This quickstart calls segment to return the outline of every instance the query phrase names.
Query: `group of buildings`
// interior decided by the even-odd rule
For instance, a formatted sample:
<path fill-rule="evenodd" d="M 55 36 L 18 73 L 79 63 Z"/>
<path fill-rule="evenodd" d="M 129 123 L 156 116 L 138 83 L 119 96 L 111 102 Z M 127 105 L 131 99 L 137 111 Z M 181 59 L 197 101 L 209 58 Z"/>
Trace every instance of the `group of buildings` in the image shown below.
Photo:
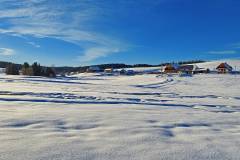
<path fill-rule="evenodd" d="M 170 65 L 166 65 L 163 71 L 163 73 L 183 73 L 190 74 L 205 73 L 209 73 L 210 71 L 210 69 L 206 68 L 201 68 L 196 65 L 197 64 L 185 65 L 169 64 Z M 222 63 L 217 66 L 216 65 L 216 70 L 214 70 L 218 73 L 232 73 L 233 69 L 233 67 L 228 64 L 225 62 L 226 63 Z"/>
<path fill-rule="evenodd" d="M 107 74 L 119 73 L 121 75 L 134 75 L 135 71 L 134 73 L 134 70 L 124 70 L 126 69 L 115 70 L 112 68 L 101 69 L 100 67 L 96 66 L 91 66 L 85 71 L 88 73 L 94 73 L 103 72 Z"/>
<path fill-rule="evenodd" d="M 201 68 L 199 67 L 195 64 L 189 64 L 183 65 L 173 64 L 169 64 L 162 68 L 162 70 L 161 70 L 150 72 L 148 73 L 156 73 L 160 74 L 161 73 L 169 74 L 180 73 L 189 74 L 208 73 L 212 72 L 221 73 L 232 73 L 233 69 L 234 68 L 225 62 L 218 65 L 214 71 L 211 70 L 207 68 Z M 92 66 L 88 68 L 86 72 L 90 73 L 103 72 L 107 74 L 115 73 L 118 72 L 119 74 L 126 75 L 130 75 L 134 74 L 134 70 L 122 69 L 114 70 L 113 68 L 101 69 L 100 67 L 96 66 Z"/>

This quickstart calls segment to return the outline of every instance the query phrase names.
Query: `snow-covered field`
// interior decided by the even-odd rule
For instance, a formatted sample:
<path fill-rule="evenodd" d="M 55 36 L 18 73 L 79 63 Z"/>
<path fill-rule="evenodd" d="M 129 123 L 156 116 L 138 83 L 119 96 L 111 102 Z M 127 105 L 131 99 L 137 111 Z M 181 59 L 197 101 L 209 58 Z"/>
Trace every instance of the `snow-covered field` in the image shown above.
<path fill-rule="evenodd" d="M 151 75 L 121 76 L 103 76 L 92 74 L 80 74 L 75 77 L 52 79 L 37 77 L 10 76 L 0 75 L 0 160 L 74 160 L 78 159 L 85 160 L 122 160 L 126 159 L 137 160 L 155 160 L 159 159 L 170 160 L 204 160 L 208 159 L 223 160 L 240 160 L 240 75 L 219 75 L 215 74 L 201 75 L 195 75 L 191 77 L 170 77 Z"/>

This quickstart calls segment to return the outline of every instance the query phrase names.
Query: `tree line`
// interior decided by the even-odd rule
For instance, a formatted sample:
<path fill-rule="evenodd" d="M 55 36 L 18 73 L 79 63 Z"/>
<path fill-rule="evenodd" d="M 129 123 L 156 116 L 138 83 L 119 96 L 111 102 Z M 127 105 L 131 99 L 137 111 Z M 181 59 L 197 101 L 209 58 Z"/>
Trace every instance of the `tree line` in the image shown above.
<path fill-rule="evenodd" d="M 56 74 L 54 68 L 50 67 L 45 67 L 40 65 L 39 63 L 35 62 L 31 65 L 28 64 L 30 63 L 25 62 L 24 64 L 20 66 L 17 64 L 12 63 L 8 63 L 6 66 L 6 74 L 11 75 L 19 75 L 19 74 L 31 76 L 39 76 L 52 77 L 56 77 Z"/>
<path fill-rule="evenodd" d="M 53 77 L 57 74 L 64 74 L 72 72 L 86 72 L 86 71 L 90 66 L 70 67 L 45 67 L 36 62 L 31 65 L 30 65 L 26 62 L 23 64 L 17 64 L 6 62 L 4 62 L 0 61 L 0 68 L 6 68 L 6 73 L 9 74 L 16 75 L 20 74 L 34 76 L 42 76 Z M 185 61 L 171 62 L 163 63 L 155 65 L 145 64 L 138 64 L 128 65 L 123 63 L 103 64 L 95 65 L 97 66 L 102 70 L 109 68 L 117 69 L 126 68 L 146 67 L 153 67 L 164 66 L 173 63 L 177 63 L 181 65 L 184 64 L 189 64 L 206 62 L 202 60 L 187 60 L 189 61 Z"/>

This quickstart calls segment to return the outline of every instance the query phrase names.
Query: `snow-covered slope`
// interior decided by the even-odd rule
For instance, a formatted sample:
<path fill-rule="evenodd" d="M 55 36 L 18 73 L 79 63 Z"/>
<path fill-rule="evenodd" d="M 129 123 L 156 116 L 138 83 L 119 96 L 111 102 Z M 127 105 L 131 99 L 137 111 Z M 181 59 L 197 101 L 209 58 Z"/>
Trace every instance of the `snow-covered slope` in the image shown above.
<path fill-rule="evenodd" d="M 60 160 L 75 160 L 79 159 L 88 160 L 121 160 L 125 159 L 140 160 L 174 159 L 183 160 L 223 160 L 227 159 L 236 160 L 240 158 L 240 104 L 240 87 L 239 83 L 240 75 L 219 75 L 209 74 L 190 77 L 164 77 L 152 75 L 122 76 L 104 76 L 93 74 L 82 74 L 74 77 L 52 79 L 37 77 L 11 76 L 0 75 L 0 160 L 38 160 L 43 159 Z"/>

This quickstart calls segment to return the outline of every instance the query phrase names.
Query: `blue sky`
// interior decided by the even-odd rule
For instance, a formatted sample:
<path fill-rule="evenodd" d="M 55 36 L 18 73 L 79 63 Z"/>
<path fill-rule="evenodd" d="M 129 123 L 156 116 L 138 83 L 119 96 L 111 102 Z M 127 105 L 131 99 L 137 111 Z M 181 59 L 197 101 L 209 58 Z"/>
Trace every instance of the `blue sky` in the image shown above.
<path fill-rule="evenodd" d="M 21 63 L 25 61 L 32 62 L 37 61 L 45 65 L 52 65 L 59 66 L 66 65 L 75 66 L 104 63 L 126 63 L 130 64 L 141 63 L 158 64 L 163 62 L 198 59 L 210 60 L 215 59 L 240 58 L 240 0 L 132 0 L 28 0 L 0 0 L 0 61 L 11 61 Z"/>

